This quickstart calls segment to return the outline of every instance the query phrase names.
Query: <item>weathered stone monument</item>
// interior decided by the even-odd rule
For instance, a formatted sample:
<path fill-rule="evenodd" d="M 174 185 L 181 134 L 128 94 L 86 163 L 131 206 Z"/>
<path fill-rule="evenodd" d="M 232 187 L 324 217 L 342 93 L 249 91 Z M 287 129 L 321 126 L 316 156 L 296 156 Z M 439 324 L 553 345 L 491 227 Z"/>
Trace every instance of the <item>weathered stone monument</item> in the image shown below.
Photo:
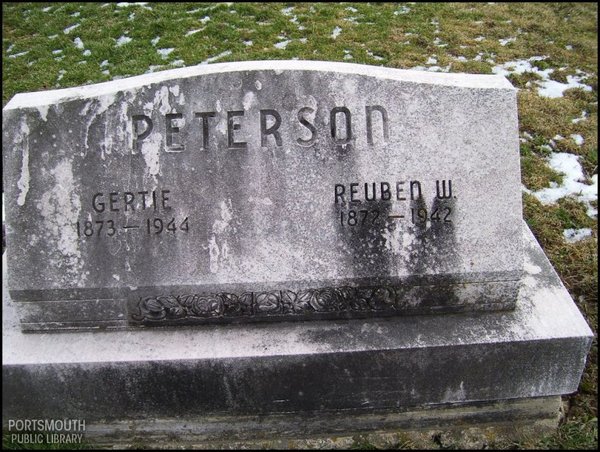
<path fill-rule="evenodd" d="M 558 396 L 576 390 L 591 341 L 590 330 L 522 220 L 516 92 L 501 76 L 426 73 L 348 64 L 301 61 L 270 61 L 219 64 L 171 70 L 102 84 L 15 96 L 3 110 L 3 158 L 7 221 L 7 252 L 4 339 L 3 416 L 78 416 L 98 423 L 124 420 L 199 417 L 217 428 L 188 432 L 204 439 L 232 433 L 224 424 L 249 431 L 261 429 L 239 416 L 259 414 L 269 420 L 280 414 L 350 410 L 358 416 L 389 409 L 390 422 L 363 421 L 364 429 L 410 424 L 404 414 L 418 409 L 487 403 L 480 417 L 507 420 L 518 411 L 526 418 L 555 418 Z M 357 423 L 332 421 L 321 428 L 339 431 Z M 222 425 L 209 420 L 219 413 L 233 418 Z"/>

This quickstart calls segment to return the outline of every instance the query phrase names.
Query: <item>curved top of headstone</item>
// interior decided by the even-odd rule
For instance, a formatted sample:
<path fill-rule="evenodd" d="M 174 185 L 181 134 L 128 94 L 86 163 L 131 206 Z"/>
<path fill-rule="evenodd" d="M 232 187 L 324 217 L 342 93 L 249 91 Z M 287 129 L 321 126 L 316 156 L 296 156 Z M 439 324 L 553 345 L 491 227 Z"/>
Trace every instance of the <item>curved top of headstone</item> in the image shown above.
<path fill-rule="evenodd" d="M 443 85 L 448 85 L 478 89 L 515 89 L 505 77 L 501 75 L 450 73 L 432 72 L 399 69 L 349 63 L 305 60 L 267 60 L 206 64 L 201 64 L 188 67 L 172 69 L 95 84 L 63 89 L 39 92 L 21 93 L 14 96 L 5 106 L 3 110 L 41 106 L 78 98 L 87 98 L 105 95 L 171 80 L 221 73 L 245 71 L 312 71 L 335 72 L 341 74 L 353 74 L 399 81 Z"/>

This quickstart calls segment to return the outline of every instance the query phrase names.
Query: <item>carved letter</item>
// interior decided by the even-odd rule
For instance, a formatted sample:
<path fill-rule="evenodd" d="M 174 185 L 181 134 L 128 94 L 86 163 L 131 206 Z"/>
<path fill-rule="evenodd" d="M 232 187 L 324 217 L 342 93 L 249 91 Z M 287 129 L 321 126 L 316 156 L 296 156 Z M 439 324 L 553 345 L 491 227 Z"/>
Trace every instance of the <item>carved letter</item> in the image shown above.
<path fill-rule="evenodd" d="M 336 107 L 331 110 L 330 116 L 331 134 L 335 144 L 341 145 L 349 143 L 352 139 L 351 120 L 351 114 L 348 108 L 344 107 Z M 338 113 L 343 113 L 345 118 L 345 126 L 346 138 L 337 138 L 337 129 L 336 118 Z"/>
<path fill-rule="evenodd" d="M 150 135 L 153 128 L 153 123 L 150 117 L 143 115 L 132 115 L 134 133 L 133 148 L 133 153 L 137 154 L 139 150 L 139 146 L 140 142 Z M 139 123 L 143 121 L 146 125 L 144 132 L 140 132 L 140 128 Z"/>
<path fill-rule="evenodd" d="M 300 138 L 297 139 L 298 144 L 303 145 L 309 146 L 313 144 L 316 140 L 316 129 L 313 124 L 312 124 L 304 117 L 304 113 L 313 113 L 316 111 L 310 107 L 305 107 L 300 109 L 298 113 L 298 119 L 300 123 L 308 129 L 311 133 L 311 137 L 307 140 Z"/>
<path fill-rule="evenodd" d="M 97 193 L 93 196 L 93 200 L 92 205 L 95 211 L 99 213 L 103 212 L 105 209 L 105 203 L 97 201 L 98 197 L 103 197 L 103 193 Z"/>
<path fill-rule="evenodd" d="M 273 135 L 275 139 L 277 146 L 282 146 L 282 142 L 280 133 L 276 132 L 281 124 L 281 117 L 276 110 L 268 109 L 260 110 L 260 117 L 261 139 L 261 146 L 267 146 L 267 135 Z M 271 116 L 275 118 L 275 122 L 271 127 L 267 128 L 267 116 Z"/>
<path fill-rule="evenodd" d="M 386 110 L 382 107 L 378 105 L 373 106 L 366 106 L 366 114 L 367 134 L 367 138 L 368 144 L 373 145 L 372 120 L 372 112 L 377 111 L 381 114 L 382 120 L 382 125 L 383 131 L 384 141 L 387 142 L 389 138 L 388 122 L 388 118 Z"/>
<path fill-rule="evenodd" d="M 235 141 L 233 132 L 236 130 L 240 130 L 241 126 L 239 123 L 235 123 L 234 118 L 240 116 L 244 116 L 244 111 L 227 111 L 228 123 L 228 149 L 247 149 L 247 142 L 237 142 Z"/>
<path fill-rule="evenodd" d="M 179 152 L 184 150 L 184 145 L 180 143 L 173 143 L 173 135 L 179 133 L 179 127 L 173 126 L 173 120 L 182 119 L 183 115 L 180 113 L 170 113 L 166 115 L 166 142 L 167 148 L 167 152 Z"/>
<path fill-rule="evenodd" d="M 209 127 L 209 123 L 208 119 L 216 116 L 216 112 L 197 112 L 193 115 L 198 118 L 202 118 L 202 128 L 203 132 L 202 149 L 207 149 L 208 147 Z"/>
<path fill-rule="evenodd" d="M 436 180 L 436 186 L 437 198 L 440 199 L 447 199 L 452 198 L 452 184 L 451 180 L 448 180 L 448 193 L 446 193 L 446 181 L 442 179 L 442 193 L 440 193 L 440 191 L 439 180 Z"/>
<path fill-rule="evenodd" d="M 338 202 L 338 196 L 341 200 L 341 204 L 345 203 L 344 197 L 345 187 L 343 184 L 335 184 L 335 204 L 339 203 Z M 341 189 L 341 191 L 338 191 L 338 189 Z"/>

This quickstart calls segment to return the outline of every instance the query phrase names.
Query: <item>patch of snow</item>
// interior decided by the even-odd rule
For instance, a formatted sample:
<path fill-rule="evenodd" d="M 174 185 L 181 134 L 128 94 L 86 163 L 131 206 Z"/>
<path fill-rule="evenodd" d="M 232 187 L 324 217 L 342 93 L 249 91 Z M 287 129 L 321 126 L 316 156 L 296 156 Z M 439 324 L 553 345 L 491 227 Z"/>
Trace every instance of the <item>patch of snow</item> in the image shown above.
<path fill-rule="evenodd" d="M 7 53 L 11 53 L 14 47 L 14 44 L 11 44 L 7 49 Z"/>
<path fill-rule="evenodd" d="M 122 36 L 118 38 L 116 42 L 116 46 L 119 47 L 128 43 L 132 41 L 132 38 L 128 37 L 129 36 L 122 35 Z"/>
<path fill-rule="evenodd" d="M 53 8 L 51 7 L 45 7 L 44 9 L 43 7 L 41 11 L 44 12 L 48 12 Z"/>
<path fill-rule="evenodd" d="M 84 45 L 80 37 L 76 37 L 73 42 L 74 42 L 75 46 L 79 49 L 83 50 L 84 49 Z"/>
<path fill-rule="evenodd" d="M 507 76 L 513 73 L 517 74 L 530 73 L 534 73 L 542 79 L 534 82 L 538 85 L 538 94 L 543 97 L 553 98 L 562 97 L 565 90 L 572 88 L 581 88 L 587 91 L 592 91 L 591 87 L 580 82 L 587 77 L 583 72 L 579 75 L 567 75 L 567 83 L 561 83 L 550 79 L 550 74 L 554 72 L 554 69 L 550 68 L 542 70 L 531 64 L 531 62 L 544 60 L 548 58 L 547 56 L 535 56 L 525 60 L 510 61 L 492 68 L 492 73 Z"/>
<path fill-rule="evenodd" d="M 281 12 L 283 15 L 290 16 L 292 15 L 292 12 L 294 9 L 293 5 L 292 7 L 289 7 L 281 9 Z"/>
<path fill-rule="evenodd" d="M 501 46 L 505 46 L 510 43 L 516 41 L 516 37 L 512 37 L 514 38 L 500 39 L 499 38 L 499 42 Z"/>
<path fill-rule="evenodd" d="M 285 49 L 287 46 L 291 41 L 292 40 L 285 40 L 278 43 L 274 44 L 274 48 L 275 47 L 279 49 Z"/>
<path fill-rule="evenodd" d="M 380 56 L 373 54 L 371 51 L 367 50 L 366 51 L 367 55 L 372 58 L 379 61 L 384 60 L 384 58 Z"/>
<path fill-rule="evenodd" d="M 567 243 L 575 243 L 587 237 L 592 236 L 592 230 L 589 228 L 584 228 L 580 229 L 565 229 L 563 232 L 563 237 Z"/>
<path fill-rule="evenodd" d="M 147 5 L 147 2 L 120 2 L 115 5 L 120 8 L 132 6 L 143 6 Z"/>
<path fill-rule="evenodd" d="M 336 26 L 333 31 L 331 37 L 331 38 L 336 39 L 340 34 L 342 30 L 339 26 Z"/>
<path fill-rule="evenodd" d="M 201 65 L 210 63 L 226 56 L 231 55 L 232 51 L 228 50 L 227 50 L 213 57 L 211 57 L 204 61 L 200 63 Z"/>
<path fill-rule="evenodd" d="M 409 13 L 412 10 L 408 7 L 403 5 L 403 6 L 400 7 L 400 9 L 394 12 L 394 15 L 401 15 Z"/>
<path fill-rule="evenodd" d="M 22 52 L 15 54 L 7 56 L 10 58 L 16 58 L 20 56 L 23 56 L 29 53 L 29 51 L 25 51 L 23 52 Z"/>
<path fill-rule="evenodd" d="M 48 39 L 55 39 L 59 36 L 56 34 L 54 35 L 48 36 Z"/>
<path fill-rule="evenodd" d="M 52 54 L 57 55 L 62 53 L 63 51 L 59 49 L 55 50 L 54 51 L 53 49 Z"/>
<path fill-rule="evenodd" d="M 155 36 L 155 38 L 151 40 L 151 44 L 154 46 L 156 46 L 160 39 L 161 38 L 157 36 L 156 38 Z"/>
<path fill-rule="evenodd" d="M 89 56 L 91 55 L 91 51 L 88 49 L 87 49 L 83 52 L 83 56 Z"/>
<path fill-rule="evenodd" d="M 108 66 L 109 63 L 108 60 L 104 60 L 100 63 L 100 67 L 104 67 Z"/>
<path fill-rule="evenodd" d="M 80 25 L 81 24 L 77 24 L 70 26 L 66 28 L 63 30 L 64 34 L 68 34 L 73 30 L 79 27 Z"/>
<path fill-rule="evenodd" d="M 206 28 L 204 27 L 202 27 L 202 28 L 194 30 L 192 30 L 188 31 L 185 35 L 187 37 L 202 31 Z"/>
<path fill-rule="evenodd" d="M 424 64 L 430 65 L 434 65 L 438 63 L 437 59 L 435 55 L 434 55 L 430 57 L 429 57 L 426 63 Z"/>
<path fill-rule="evenodd" d="M 171 62 L 171 65 L 176 67 L 180 67 L 185 66 L 185 64 L 184 60 L 178 59 L 180 60 L 175 60 Z"/>
<path fill-rule="evenodd" d="M 251 46 L 253 45 L 253 41 L 251 40 L 244 40 L 243 43 L 245 46 Z"/>
<path fill-rule="evenodd" d="M 157 53 L 161 55 L 162 59 L 167 59 L 168 55 L 176 49 L 172 48 L 164 48 L 162 49 L 157 49 Z"/>
<path fill-rule="evenodd" d="M 592 87 L 579 82 L 587 77 L 567 75 L 567 83 L 562 83 L 552 80 L 545 80 L 539 83 L 540 87 L 538 90 L 538 94 L 543 97 L 554 98 L 562 97 L 564 92 L 568 89 L 575 88 L 581 88 L 585 91 L 592 91 Z"/>
<path fill-rule="evenodd" d="M 436 37 L 433 42 L 437 47 L 447 47 L 448 44 L 444 43 L 442 43 L 441 39 L 438 37 Z"/>
<path fill-rule="evenodd" d="M 573 46 L 571 45 L 566 45 L 565 48 L 567 50 L 572 50 L 573 48 Z"/>
<path fill-rule="evenodd" d="M 359 11 L 356 8 L 352 7 L 346 7 L 345 9 L 348 11 L 353 12 L 351 13 L 355 13 Z"/>
<path fill-rule="evenodd" d="M 584 138 L 579 134 L 571 134 L 570 136 L 574 141 L 576 145 L 580 146 L 584 144 Z"/>
<path fill-rule="evenodd" d="M 479 36 L 475 38 L 474 39 L 474 40 L 480 42 L 486 39 L 484 36 Z"/>
<path fill-rule="evenodd" d="M 587 119 L 588 115 L 586 111 L 583 111 L 581 116 L 577 118 L 572 119 L 571 122 L 574 124 L 576 124 L 582 121 Z"/>
<path fill-rule="evenodd" d="M 208 16 L 206 16 L 198 20 L 203 24 L 206 24 L 209 20 L 210 22 L 210 17 Z"/>
<path fill-rule="evenodd" d="M 598 177 L 595 173 L 592 177 L 592 184 L 590 185 L 583 183 L 584 177 L 583 171 L 579 161 L 579 156 L 567 153 L 553 153 L 548 160 L 549 166 L 555 171 L 564 174 L 563 181 L 560 186 L 555 183 L 551 183 L 551 187 L 542 189 L 532 193 L 542 204 L 546 205 L 555 203 L 560 199 L 568 196 L 573 197 L 579 201 L 583 202 L 588 208 L 587 212 L 590 217 L 597 216 L 597 210 L 590 205 L 591 201 L 597 201 L 598 187 Z"/>
<path fill-rule="evenodd" d="M 70 15 L 72 17 L 78 17 L 80 16 L 80 12 L 76 12 Z"/>

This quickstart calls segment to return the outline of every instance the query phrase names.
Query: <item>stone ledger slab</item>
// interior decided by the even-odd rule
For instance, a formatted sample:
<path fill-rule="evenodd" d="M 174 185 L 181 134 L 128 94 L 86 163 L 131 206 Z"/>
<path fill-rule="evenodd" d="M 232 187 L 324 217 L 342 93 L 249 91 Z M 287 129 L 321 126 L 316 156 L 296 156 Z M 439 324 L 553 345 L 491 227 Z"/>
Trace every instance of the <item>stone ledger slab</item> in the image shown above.
<path fill-rule="evenodd" d="M 516 91 L 504 77 L 492 75 L 438 74 L 341 63 L 302 61 L 272 61 L 217 64 L 172 70 L 95 85 L 15 96 L 3 109 L 3 145 L 8 247 L 8 289 L 19 307 L 24 330 L 106 328 L 232 321 L 321 319 L 514 308 L 522 270 L 521 207 Z"/>
<path fill-rule="evenodd" d="M 372 410 L 406 410 L 414 406 L 430 407 L 448 404 L 474 404 L 485 402 L 553 396 L 576 392 L 593 334 L 524 222 L 521 229 L 525 237 L 525 273 L 515 311 L 464 313 L 435 316 L 424 315 L 298 323 L 292 322 L 188 327 L 125 331 L 22 334 L 14 306 L 7 291 L 3 291 L 3 419 L 79 418 L 89 422 L 117 422 L 130 419 L 183 419 L 187 416 L 256 415 L 262 418 L 283 413 L 314 416 L 323 413 L 368 412 Z"/>

